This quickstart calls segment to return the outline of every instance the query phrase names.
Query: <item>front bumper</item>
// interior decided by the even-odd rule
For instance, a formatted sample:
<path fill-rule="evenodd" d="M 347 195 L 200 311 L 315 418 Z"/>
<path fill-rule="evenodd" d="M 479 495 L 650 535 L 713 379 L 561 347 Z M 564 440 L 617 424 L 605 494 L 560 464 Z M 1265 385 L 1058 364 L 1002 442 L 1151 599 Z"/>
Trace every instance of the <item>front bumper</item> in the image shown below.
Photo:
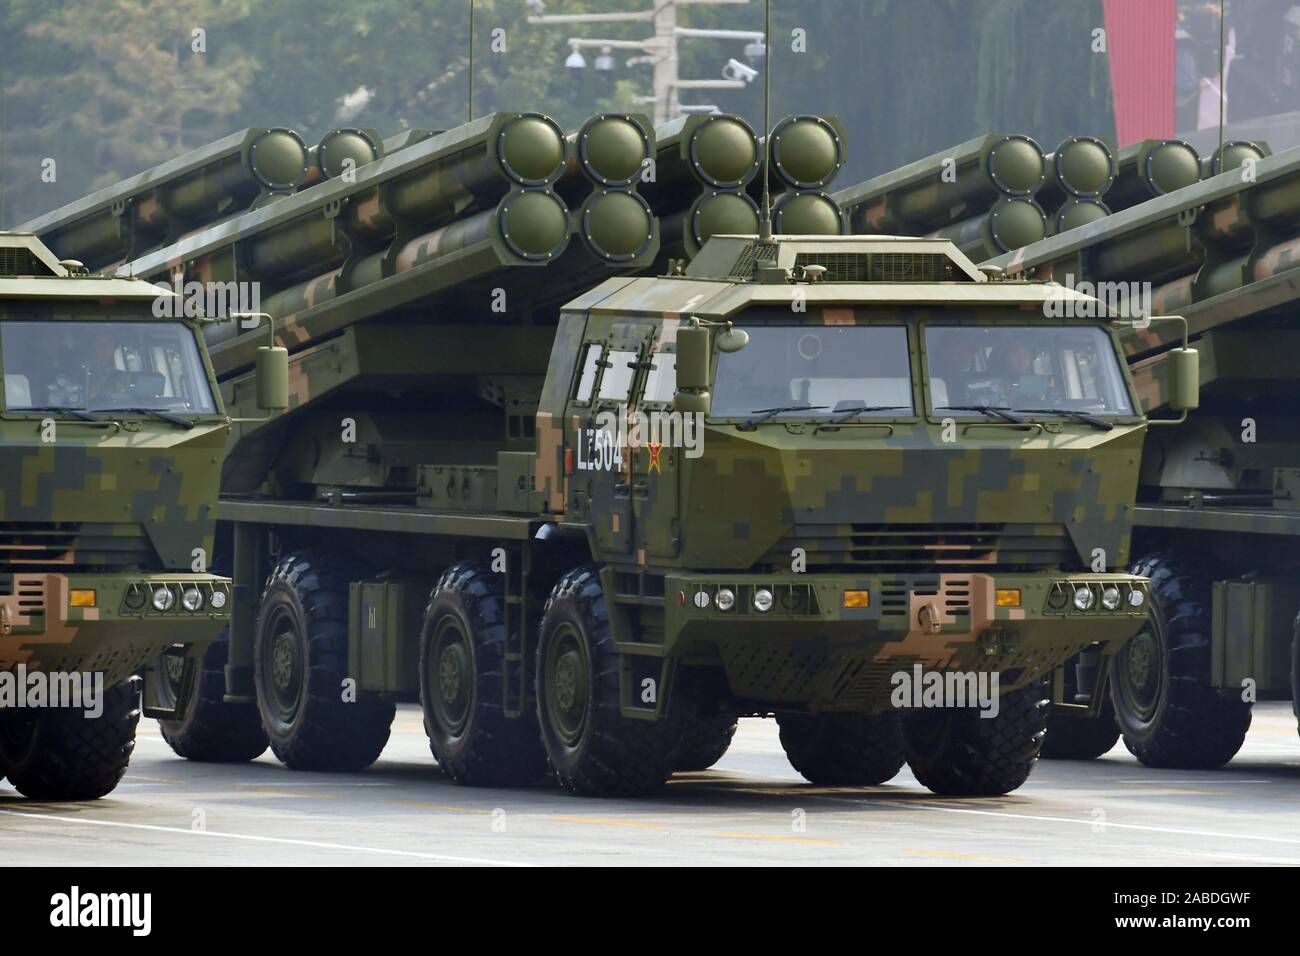
<path fill-rule="evenodd" d="M 874 709 L 888 698 L 890 676 L 918 664 L 932 670 L 999 673 L 1003 690 L 1013 689 L 1067 660 L 1087 645 L 1106 641 L 1109 651 L 1139 632 L 1147 616 L 1149 589 L 1146 579 L 1121 573 L 984 573 L 946 572 L 927 574 L 837 575 L 821 574 L 757 575 L 701 574 L 668 575 L 665 590 L 665 654 L 707 659 L 720 657 L 735 696 L 746 699 L 806 704 L 824 709 Z M 1093 592 L 1091 607 L 1081 610 L 1074 603 L 1074 593 L 1082 587 Z M 772 593 L 771 609 L 760 611 L 753 600 L 761 588 Z M 1120 593 L 1118 608 L 1103 607 L 1103 591 L 1113 587 Z M 717 597 L 722 589 L 730 590 L 735 599 L 730 611 L 719 608 Z M 846 592 L 855 593 L 857 606 L 846 606 Z"/>
<path fill-rule="evenodd" d="M 69 573 L 16 573 L 0 576 L 9 587 L 0 587 L 0 671 L 25 664 L 29 670 L 69 672 L 103 672 L 110 687 L 152 661 L 166 648 L 176 644 L 204 646 L 216 638 L 228 622 L 232 596 L 230 579 L 210 574 L 157 572 Z M 172 594 L 167 610 L 158 610 L 153 601 L 154 592 L 162 587 Z M 185 608 L 183 598 L 187 590 L 199 593 L 202 605 L 192 611 Z"/>

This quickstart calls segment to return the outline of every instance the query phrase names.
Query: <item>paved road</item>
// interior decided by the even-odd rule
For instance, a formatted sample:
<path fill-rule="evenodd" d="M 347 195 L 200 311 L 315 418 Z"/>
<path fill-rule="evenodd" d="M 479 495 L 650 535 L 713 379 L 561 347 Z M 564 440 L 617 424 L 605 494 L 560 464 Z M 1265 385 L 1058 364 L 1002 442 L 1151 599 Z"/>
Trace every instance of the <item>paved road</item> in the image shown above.
<path fill-rule="evenodd" d="M 551 789 L 497 790 L 459 788 L 444 779 L 428 752 L 417 707 L 401 707 L 385 754 L 370 771 L 356 775 L 294 773 L 266 755 L 251 764 L 229 767 L 189 763 L 172 755 L 152 721 L 144 723 L 130 771 L 114 795 L 90 804 L 39 804 L 26 801 L 7 784 L 0 784 L 0 864 L 208 864 L 309 865 L 454 864 L 511 865 L 564 864 L 881 864 L 914 865 L 1008 864 L 1143 865 L 1300 864 L 1300 743 L 1288 704 L 1258 704 L 1247 745 L 1228 768 L 1213 772 L 1154 771 L 1140 766 L 1121 745 L 1093 764 L 1041 761 L 1027 785 L 1005 798 L 962 800 L 936 798 L 920 787 L 906 770 L 887 786 L 859 791 L 812 787 L 788 767 L 771 721 L 743 720 L 733 749 L 713 771 L 677 776 L 659 797 L 637 801 L 577 799 Z"/>

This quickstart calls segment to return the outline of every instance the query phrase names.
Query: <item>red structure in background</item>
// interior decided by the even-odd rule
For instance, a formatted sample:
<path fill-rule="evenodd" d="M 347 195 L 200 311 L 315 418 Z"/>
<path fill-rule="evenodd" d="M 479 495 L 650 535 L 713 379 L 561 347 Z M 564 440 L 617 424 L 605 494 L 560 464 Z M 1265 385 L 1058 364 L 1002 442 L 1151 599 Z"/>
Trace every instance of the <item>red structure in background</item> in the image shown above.
<path fill-rule="evenodd" d="M 1175 126 L 1175 54 L 1176 0 L 1103 0 L 1104 19 L 1118 144 L 1122 146 L 1145 138 L 1172 138 Z"/>

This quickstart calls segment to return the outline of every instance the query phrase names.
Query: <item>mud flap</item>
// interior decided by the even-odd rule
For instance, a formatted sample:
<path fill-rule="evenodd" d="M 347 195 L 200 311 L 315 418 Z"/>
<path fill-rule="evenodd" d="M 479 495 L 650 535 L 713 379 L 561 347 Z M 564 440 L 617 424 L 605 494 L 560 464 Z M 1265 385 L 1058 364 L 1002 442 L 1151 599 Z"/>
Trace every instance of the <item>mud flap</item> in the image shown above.
<path fill-rule="evenodd" d="M 157 663 L 143 670 L 142 715 L 147 718 L 174 721 L 184 719 L 186 704 L 193 695 L 199 659 L 188 654 L 188 648 L 183 645 L 173 645 L 162 652 Z M 180 691 L 170 703 L 163 694 L 160 678 L 160 669 L 169 666 L 181 668 Z"/>

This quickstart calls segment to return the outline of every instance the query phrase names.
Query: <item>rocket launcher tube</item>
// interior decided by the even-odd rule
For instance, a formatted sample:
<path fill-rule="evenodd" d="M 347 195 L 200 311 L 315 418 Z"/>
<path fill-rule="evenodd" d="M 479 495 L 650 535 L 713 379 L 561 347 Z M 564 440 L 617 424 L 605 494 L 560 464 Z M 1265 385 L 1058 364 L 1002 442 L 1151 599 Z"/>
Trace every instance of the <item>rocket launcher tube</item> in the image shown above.
<path fill-rule="evenodd" d="M 1117 176 L 1106 196 L 1107 204 L 1114 210 L 1118 211 L 1193 184 L 1200 179 L 1201 164 L 1197 152 L 1190 144 L 1180 140 L 1147 140 L 1121 148 L 1117 157 Z"/>
<path fill-rule="evenodd" d="M 846 233 L 845 217 L 835 200 L 825 192 L 797 190 L 786 192 L 779 196 L 773 204 L 772 211 L 773 232 L 779 235 L 841 235 Z"/>
<path fill-rule="evenodd" d="M 785 185 L 795 190 L 813 190 L 825 187 L 845 163 L 843 130 L 837 118 L 812 115 L 787 116 L 777 123 L 771 132 L 769 159 L 772 173 Z"/>
<path fill-rule="evenodd" d="M 687 115 L 655 128 L 656 160 L 654 181 L 646 183 L 641 190 L 650 200 L 658 215 L 665 216 L 669 204 L 678 205 L 686 191 L 693 193 L 700 187 L 715 189 L 738 189 L 753 181 L 760 168 L 759 140 L 751 126 L 740 116 L 724 115 Z"/>
<path fill-rule="evenodd" d="M 61 258 L 77 258 L 94 271 L 115 260 L 139 257 L 150 246 L 174 240 L 179 234 L 250 205 L 268 193 L 292 190 L 306 173 L 306 148 L 299 136 L 291 130 L 275 128 L 251 128 L 225 137 L 16 227 L 36 234 Z"/>
<path fill-rule="evenodd" d="M 1045 180 L 1035 198 L 1044 208 L 1053 209 L 1065 204 L 1072 198 L 1100 200 L 1113 183 L 1118 169 L 1114 151 L 1108 143 L 1101 139 L 1089 136 L 1070 136 L 1061 142 L 1053 152 L 1045 156 Z"/>
<path fill-rule="evenodd" d="M 1046 215 L 1033 199 L 1004 197 L 996 202 L 988 212 L 940 229 L 932 233 L 927 237 L 948 239 L 976 263 L 992 256 L 1031 244 L 1045 238 L 1047 226 Z"/>
<path fill-rule="evenodd" d="M 327 132 L 318 143 L 308 150 L 308 172 L 299 186 L 300 191 L 324 180 L 339 176 L 350 170 L 354 170 L 383 156 L 384 146 L 376 130 L 351 128 L 339 128 Z"/>
<path fill-rule="evenodd" d="M 908 234 L 948 226 L 959 216 L 986 211 L 1003 197 L 1030 198 L 1041 186 L 1046 170 L 1040 146 L 1029 136 L 996 133 L 973 139 L 831 195 L 848 214 L 852 233 L 864 234 Z"/>
<path fill-rule="evenodd" d="M 395 244 L 389 252 L 362 258 L 351 271 L 351 287 L 343 288 L 347 267 L 338 276 L 327 272 L 268 298 L 263 307 L 276 317 L 277 341 L 294 351 L 366 318 L 419 301 L 426 302 L 445 292 L 502 281 L 506 271 L 519 266 L 543 266 L 560 256 L 569 242 L 569 214 L 561 199 L 548 189 L 528 189 L 509 192 L 496 206 Z M 223 381 L 252 364 L 255 356 L 254 339 L 246 334 L 214 346 L 210 352 L 215 372 Z M 542 278 L 554 284 L 549 268 Z"/>

